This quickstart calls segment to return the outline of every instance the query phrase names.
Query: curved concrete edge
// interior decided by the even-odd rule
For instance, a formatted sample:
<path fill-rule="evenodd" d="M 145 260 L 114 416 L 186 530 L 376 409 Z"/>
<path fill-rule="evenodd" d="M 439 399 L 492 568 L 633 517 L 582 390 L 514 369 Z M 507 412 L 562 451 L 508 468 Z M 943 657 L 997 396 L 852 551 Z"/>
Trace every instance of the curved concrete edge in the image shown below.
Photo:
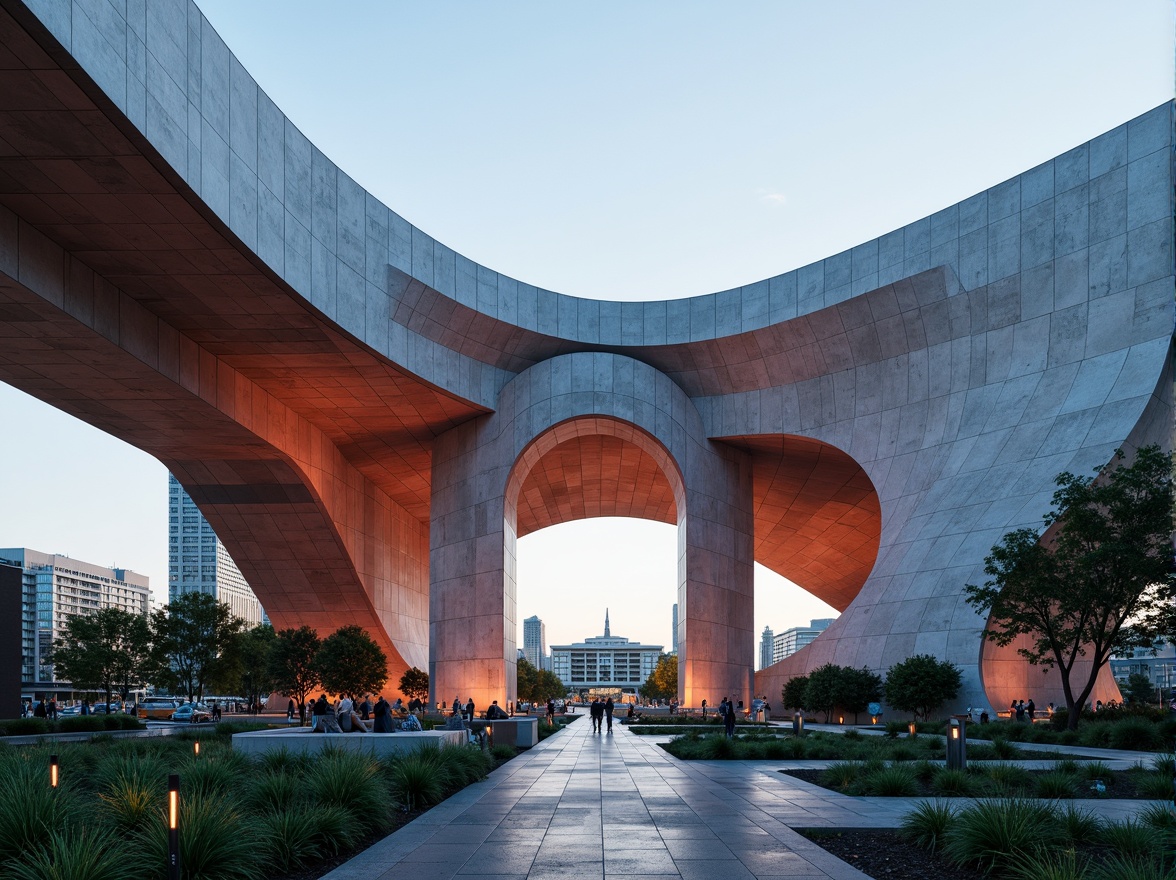
<path fill-rule="evenodd" d="M 1170 193 L 1150 193 L 1144 166 L 1170 161 L 1171 104 L 1163 105 L 1059 157 L 937 213 L 834 256 L 784 274 L 719 293 L 661 302 L 623 303 L 565 296 L 531 286 L 474 263 L 412 226 L 364 190 L 311 143 L 260 88 L 191 0 L 132 5 L 123 11 L 110 4 L 64 4 L 57 0 L 9 0 L 8 4 L 25 23 L 45 29 L 228 229 L 308 302 L 361 341 L 430 382 L 485 406 L 508 377 L 476 358 L 466 359 L 390 318 L 410 278 L 465 307 L 533 334 L 610 347 L 677 345 L 733 335 L 805 315 L 944 263 L 953 267 L 966 289 L 995 283 L 1052 260 L 1056 239 L 1075 241 L 1090 231 L 1071 211 L 1060 210 L 1056 229 L 1051 215 L 1048 234 L 1035 221 L 1047 208 L 1073 206 L 1101 176 L 1131 163 L 1135 172 L 1124 180 L 1126 214 L 1133 228 L 1170 218 Z M 509 340 L 481 340 L 493 349 Z"/>

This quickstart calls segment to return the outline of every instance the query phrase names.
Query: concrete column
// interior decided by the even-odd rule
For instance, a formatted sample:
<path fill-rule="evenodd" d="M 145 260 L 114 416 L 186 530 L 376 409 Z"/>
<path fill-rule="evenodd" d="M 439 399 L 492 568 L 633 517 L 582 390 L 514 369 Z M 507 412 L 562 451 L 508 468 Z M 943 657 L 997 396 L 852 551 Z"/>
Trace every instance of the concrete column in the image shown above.
<path fill-rule="evenodd" d="M 653 458 L 673 489 L 679 530 L 679 697 L 687 706 L 728 695 L 750 699 L 753 663 L 752 488 L 748 454 L 708 440 L 693 404 L 669 378 L 641 362 L 604 352 L 561 356 L 528 369 L 504 388 L 496 412 L 455 428 L 438 439 L 434 449 L 430 541 L 430 674 L 434 700 L 473 699 L 478 706 L 515 699 L 516 613 L 515 602 L 516 508 L 520 485 L 547 451 L 579 437 L 606 434 L 639 447 Z"/>

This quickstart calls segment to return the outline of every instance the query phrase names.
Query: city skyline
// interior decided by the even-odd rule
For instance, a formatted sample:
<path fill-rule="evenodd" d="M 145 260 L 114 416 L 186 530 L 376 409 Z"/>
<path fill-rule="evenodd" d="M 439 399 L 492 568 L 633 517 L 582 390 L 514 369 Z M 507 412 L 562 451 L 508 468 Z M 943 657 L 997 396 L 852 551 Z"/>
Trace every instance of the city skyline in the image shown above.
<path fill-rule="evenodd" d="M 1171 95 L 1170 9 L 1156 2 L 1105 12 L 1093 4 L 1043 4 L 1029 11 L 997 3 L 978 19 L 941 10 L 924 22 L 929 7 L 912 4 L 839 22 L 835 13 L 806 12 L 767 21 L 775 12 L 748 6 L 716 22 L 701 14 L 666 19 L 663 5 L 636 11 L 625 33 L 567 12 L 529 19 L 515 6 L 446 18 L 444 13 L 347 8 L 327 22 L 260 2 L 245 9 L 212 0 L 201 4 L 226 41 L 284 110 L 348 172 L 412 221 L 473 258 L 563 292 L 638 299 L 699 293 L 762 277 L 839 250 L 974 193 L 1160 103 Z M 166 577 L 166 494 L 160 490 L 162 465 L 4 386 L 0 406 L 24 431 L 1 442 L 12 474 L 0 523 L 2 541 L 125 567 L 151 577 L 158 603 Z M 668 644 L 664 609 L 676 595 L 675 528 L 657 523 L 588 521 L 549 529 L 520 540 L 518 604 L 549 621 L 549 642 L 571 641 L 594 606 L 629 607 L 635 625 L 622 629 L 641 640 Z M 358 98 L 392 102 L 387 121 L 418 132 L 419 139 L 347 128 L 349 91 L 327 81 L 307 89 L 303 75 L 359 78 L 354 41 L 386 38 L 392 26 L 421 38 L 383 62 L 388 83 L 404 83 L 447 24 L 453 28 L 445 74 Z M 829 614 L 761 571 L 754 626 L 779 628 Z M 816 49 L 797 45 L 760 70 L 755 52 L 734 53 L 738 40 L 775 41 L 775 34 L 833 33 L 842 39 Z M 1007 62 L 1001 70 L 952 62 L 999 36 Z M 328 70 L 305 63 L 304 53 L 269 54 L 264 45 L 295 47 L 312 42 Z M 521 62 L 559 61 L 547 83 Z M 477 138 L 454 136 L 454 122 L 480 121 Z M 957 42 L 927 40 L 937 27 L 955 34 Z M 591 49 L 598 44 L 616 53 L 605 66 Z M 536 38 L 537 29 L 562 48 L 560 56 Z M 880 50 L 890 58 L 886 70 L 869 66 Z M 578 44 L 557 39 L 563 33 L 581 33 Z M 700 70 L 684 69 L 682 57 L 694 58 Z M 488 33 L 494 52 L 477 47 Z M 644 54 L 627 51 L 645 39 Z"/>

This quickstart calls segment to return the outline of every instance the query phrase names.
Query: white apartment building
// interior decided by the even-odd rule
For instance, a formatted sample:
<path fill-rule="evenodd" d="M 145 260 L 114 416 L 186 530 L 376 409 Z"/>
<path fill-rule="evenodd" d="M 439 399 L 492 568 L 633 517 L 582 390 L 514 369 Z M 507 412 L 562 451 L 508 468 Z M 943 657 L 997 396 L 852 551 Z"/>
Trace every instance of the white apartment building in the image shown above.
<path fill-rule="evenodd" d="M 809 644 L 832 623 L 835 618 L 811 620 L 809 627 L 793 627 L 774 636 L 771 663 L 775 663 L 789 656 Z"/>
<path fill-rule="evenodd" d="M 570 691 L 586 691 L 597 687 L 633 695 L 656 668 L 663 645 L 646 645 L 621 637 L 611 635 L 608 612 L 606 611 L 604 635 L 586 638 L 582 643 L 551 646 L 553 671 Z"/>
<path fill-rule="evenodd" d="M 22 691 L 29 693 L 55 689 L 59 684 L 47 655 L 70 617 L 93 614 L 104 608 L 115 607 L 131 613 L 146 616 L 150 607 L 149 578 L 126 569 L 108 568 L 57 554 L 48 554 L 26 548 L 0 548 L 0 561 L 22 569 L 21 631 L 21 673 Z"/>
<path fill-rule="evenodd" d="M 237 566 L 197 506 L 173 475 L 169 474 L 169 602 L 182 594 L 196 591 L 208 593 L 224 604 L 249 627 L 268 621 L 260 603 Z"/>

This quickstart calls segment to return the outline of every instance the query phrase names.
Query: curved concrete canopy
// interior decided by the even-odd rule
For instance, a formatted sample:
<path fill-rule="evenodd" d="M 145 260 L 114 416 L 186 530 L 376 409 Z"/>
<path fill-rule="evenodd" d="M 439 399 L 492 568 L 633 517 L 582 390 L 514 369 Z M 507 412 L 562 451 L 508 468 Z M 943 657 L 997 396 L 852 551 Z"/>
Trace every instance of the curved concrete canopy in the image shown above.
<path fill-rule="evenodd" d="M 882 669 L 914 651 L 931 651 L 963 667 L 967 703 L 979 704 L 1020 678 L 980 656 L 977 617 L 961 600 L 959 585 L 982 576 L 982 557 L 1003 531 L 1037 522 L 1060 469 L 1085 471 L 1108 462 L 1115 446 L 1171 440 L 1171 379 L 1165 379 L 1173 324 L 1172 105 L 1165 105 L 966 201 L 825 260 L 739 289 L 679 301 L 622 303 L 573 298 L 534 288 L 471 262 L 405 222 L 328 161 L 260 90 L 192 3 L 177 0 L 121 9 L 37 0 L 0 0 L 0 377 L 156 455 L 185 478 L 268 607 L 292 619 L 314 606 L 323 630 L 368 616 L 393 650 L 392 672 L 437 650 L 420 609 L 432 582 L 427 542 L 467 527 L 488 536 L 501 513 L 475 505 L 438 521 L 436 499 L 463 483 L 437 485 L 437 444 L 456 450 L 458 432 L 478 449 L 515 376 L 587 351 L 608 354 L 590 378 L 553 371 L 548 386 L 527 389 L 579 417 L 602 413 L 665 433 L 667 445 L 715 458 L 688 488 L 709 525 L 683 583 L 711 583 L 720 559 L 742 574 L 744 540 L 722 536 L 722 518 L 755 509 L 755 553 L 846 611 L 809 650 L 757 678 L 757 689 L 773 693 L 786 676 L 827 660 Z M 520 529 L 591 510 L 628 509 L 665 517 L 665 487 L 649 478 L 647 496 L 613 494 L 605 467 L 648 476 L 650 462 L 607 440 L 582 440 L 552 454 L 519 496 Z M 686 394 L 676 404 L 635 395 L 632 360 Z M 600 499 L 569 504 L 556 496 L 586 466 Z M 545 413 L 515 401 L 520 445 L 547 423 Z M 683 678 L 714 683 L 731 671 L 703 669 L 696 644 Z M 705 445 L 679 444 L 671 425 L 697 424 Z M 708 650 L 722 651 L 719 629 L 701 627 Z M 477 470 L 472 477 L 506 480 L 506 472 Z M 291 591 L 290 572 L 302 572 L 306 583 Z M 797 445 L 776 456 L 781 437 Z"/>

